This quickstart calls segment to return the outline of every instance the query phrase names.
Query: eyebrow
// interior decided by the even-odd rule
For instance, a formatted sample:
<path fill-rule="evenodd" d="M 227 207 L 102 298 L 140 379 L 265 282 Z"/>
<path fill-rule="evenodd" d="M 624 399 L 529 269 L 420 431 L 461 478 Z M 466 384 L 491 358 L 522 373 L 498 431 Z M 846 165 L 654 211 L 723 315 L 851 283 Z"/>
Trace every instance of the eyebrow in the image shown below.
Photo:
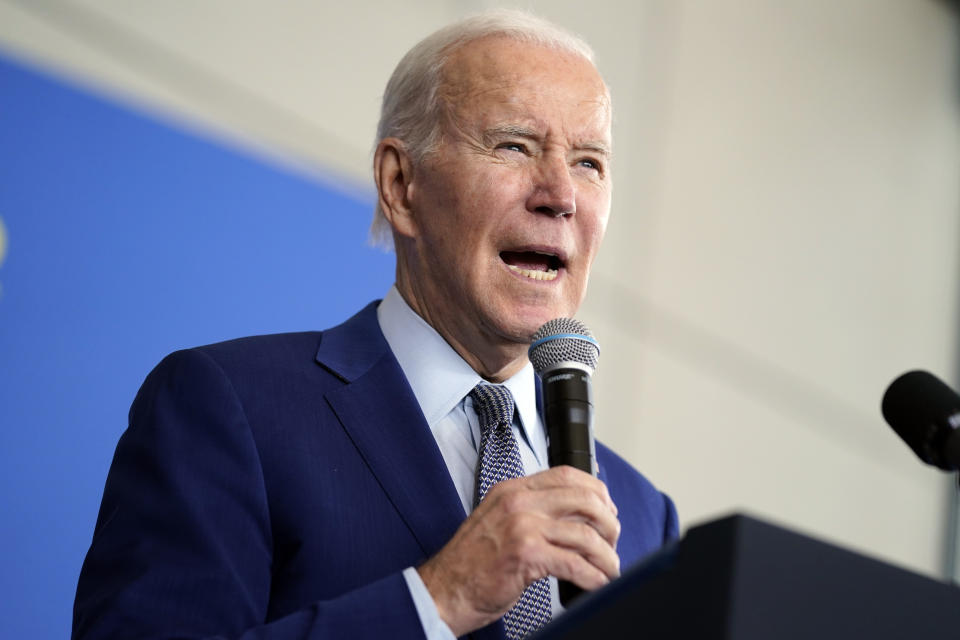
<path fill-rule="evenodd" d="M 606 156 L 611 156 L 612 152 L 610 146 L 604 142 L 596 141 L 589 141 L 578 145 L 575 148 L 579 150 L 584 150 L 589 151 Z"/>
<path fill-rule="evenodd" d="M 535 130 L 525 126 L 517 124 L 503 124 L 486 129 L 483 133 L 483 140 L 488 143 L 494 140 L 504 137 L 518 137 L 538 140 L 542 136 Z M 588 151 L 600 154 L 606 156 L 610 156 L 612 152 L 609 145 L 601 141 L 586 141 L 574 146 L 575 150 Z"/>
<path fill-rule="evenodd" d="M 538 133 L 533 129 L 517 124 L 503 124 L 486 129 L 483 133 L 483 137 L 485 141 L 489 141 L 493 139 L 504 137 L 518 137 L 535 139 L 539 138 Z"/>

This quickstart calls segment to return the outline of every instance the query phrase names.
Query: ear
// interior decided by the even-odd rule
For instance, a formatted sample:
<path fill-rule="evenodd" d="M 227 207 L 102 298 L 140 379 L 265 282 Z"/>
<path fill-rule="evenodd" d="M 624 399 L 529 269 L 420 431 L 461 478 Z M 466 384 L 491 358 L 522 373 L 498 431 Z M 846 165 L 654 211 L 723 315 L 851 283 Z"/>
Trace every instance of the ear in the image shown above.
<path fill-rule="evenodd" d="M 374 157 L 374 175 L 381 210 L 395 233 L 412 238 L 417 235 L 416 222 L 412 214 L 411 199 L 413 188 L 413 163 L 402 141 L 395 138 L 384 138 L 377 146 Z"/>

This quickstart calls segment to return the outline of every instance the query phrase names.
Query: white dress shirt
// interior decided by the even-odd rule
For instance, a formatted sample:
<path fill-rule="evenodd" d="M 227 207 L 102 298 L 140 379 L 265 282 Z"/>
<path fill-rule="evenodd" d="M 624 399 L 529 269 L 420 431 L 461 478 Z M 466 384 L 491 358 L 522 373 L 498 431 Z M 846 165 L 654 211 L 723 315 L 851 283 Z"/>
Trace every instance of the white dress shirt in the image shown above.
<path fill-rule="evenodd" d="M 378 320 L 382 331 L 409 383 L 441 452 L 466 514 L 472 513 L 480 436 L 479 420 L 468 393 L 483 380 L 439 334 L 407 305 L 396 288 L 392 287 L 378 307 Z M 536 406 L 536 388 L 533 367 L 528 363 L 522 370 L 503 383 L 512 393 L 519 418 L 514 420 L 513 429 L 526 475 L 547 469 L 547 445 L 545 431 Z M 411 567 L 403 571 L 428 640 L 450 640 L 455 637 L 439 617 L 434 603 L 415 568 Z M 563 610 L 558 600 L 556 580 L 550 577 L 554 615 Z"/>

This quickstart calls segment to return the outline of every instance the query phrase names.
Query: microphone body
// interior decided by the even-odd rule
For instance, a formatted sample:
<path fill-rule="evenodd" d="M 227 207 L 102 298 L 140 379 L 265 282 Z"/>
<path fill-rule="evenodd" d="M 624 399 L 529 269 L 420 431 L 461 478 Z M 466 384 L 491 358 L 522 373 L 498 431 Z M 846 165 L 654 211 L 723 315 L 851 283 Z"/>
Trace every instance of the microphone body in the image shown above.
<path fill-rule="evenodd" d="M 589 473 L 595 477 L 597 473 L 593 425 L 593 400 L 590 374 L 578 368 L 558 368 L 541 377 L 546 427 L 549 439 L 548 458 L 550 467 L 568 465 Z"/>
<path fill-rule="evenodd" d="M 593 401 L 591 378 L 599 357 L 599 346 L 589 330 L 580 322 L 569 318 L 558 318 L 545 323 L 535 334 L 529 352 L 530 359 L 541 381 L 544 407 L 544 418 L 548 436 L 548 460 L 551 467 L 569 465 L 597 477 L 597 469 L 593 428 Z M 581 588 L 570 582 L 561 580 L 558 584 L 561 603 L 566 607 L 583 592 Z"/>
<path fill-rule="evenodd" d="M 891 383 L 884 395 L 881 407 L 885 420 L 924 462 L 948 471 L 960 470 L 960 395 L 932 374 L 919 370 L 905 373 Z"/>

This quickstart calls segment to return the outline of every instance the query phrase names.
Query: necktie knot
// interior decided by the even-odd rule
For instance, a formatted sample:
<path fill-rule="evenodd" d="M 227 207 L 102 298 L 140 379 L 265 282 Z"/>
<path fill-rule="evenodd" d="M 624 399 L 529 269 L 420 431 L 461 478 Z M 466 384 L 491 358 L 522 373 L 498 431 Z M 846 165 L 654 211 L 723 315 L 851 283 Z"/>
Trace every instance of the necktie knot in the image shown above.
<path fill-rule="evenodd" d="M 515 406 L 512 394 L 506 386 L 486 383 L 479 383 L 470 393 L 481 427 L 481 434 L 492 428 L 508 428 L 512 425 Z"/>
<path fill-rule="evenodd" d="M 524 471 L 512 427 L 515 406 L 512 394 L 506 386 L 481 382 L 470 393 L 479 422 L 480 428 L 479 459 L 475 500 L 475 505 L 480 503 L 492 486 L 504 480 L 524 476 Z"/>

